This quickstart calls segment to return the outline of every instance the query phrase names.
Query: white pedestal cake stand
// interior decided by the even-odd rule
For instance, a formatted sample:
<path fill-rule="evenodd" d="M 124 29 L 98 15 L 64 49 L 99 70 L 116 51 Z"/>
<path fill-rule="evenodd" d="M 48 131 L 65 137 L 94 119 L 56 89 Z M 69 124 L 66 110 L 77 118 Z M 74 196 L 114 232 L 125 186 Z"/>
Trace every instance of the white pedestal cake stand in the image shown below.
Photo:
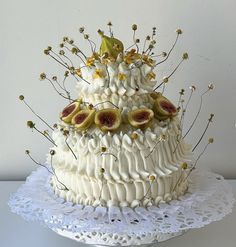
<path fill-rule="evenodd" d="M 26 220 L 37 221 L 61 235 L 87 244 L 115 246 L 120 245 L 124 246 L 155 244 L 183 234 L 190 229 L 203 227 L 211 222 L 219 220 L 232 211 L 234 200 L 231 189 L 222 176 L 207 171 L 197 170 L 190 175 L 190 183 L 188 192 L 178 200 L 173 200 L 169 204 L 163 203 L 158 206 L 151 206 L 147 208 L 137 207 L 133 209 L 127 207 L 123 208 L 113 207 L 107 208 L 99 206 L 95 207 L 79 205 L 75 205 L 60 198 L 55 195 L 49 183 L 50 178 L 50 174 L 45 168 L 40 168 L 28 177 L 26 183 L 21 186 L 15 194 L 11 195 L 9 202 L 12 211 L 20 215 Z"/>

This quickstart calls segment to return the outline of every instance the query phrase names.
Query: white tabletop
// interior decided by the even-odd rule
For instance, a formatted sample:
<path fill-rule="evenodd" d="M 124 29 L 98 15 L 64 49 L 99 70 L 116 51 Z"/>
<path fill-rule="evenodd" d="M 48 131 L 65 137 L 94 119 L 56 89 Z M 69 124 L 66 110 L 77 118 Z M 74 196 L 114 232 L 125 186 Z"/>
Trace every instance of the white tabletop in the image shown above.
<path fill-rule="evenodd" d="M 10 212 L 7 202 L 10 194 L 16 191 L 17 189 L 23 182 L 0 182 L 0 247 L 75 247 L 82 246 L 80 247 L 88 246 L 60 236 L 48 229 L 36 223 L 28 222 L 25 221 L 19 216 Z M 165 242 L 159 244 L 160 247 L 185 247 L 183 246 L 192 247 L 206 246 L 209 247 L 236 247 L 236 207 L 234 207 L 233 212 L 222 220 L 218 222 L 215 222 L 203 228 L 189 231 L 182 236 L 174 238 Z M 236 197 L 236 180 L 229 180 L 234 190 L 234 194 Z"/>

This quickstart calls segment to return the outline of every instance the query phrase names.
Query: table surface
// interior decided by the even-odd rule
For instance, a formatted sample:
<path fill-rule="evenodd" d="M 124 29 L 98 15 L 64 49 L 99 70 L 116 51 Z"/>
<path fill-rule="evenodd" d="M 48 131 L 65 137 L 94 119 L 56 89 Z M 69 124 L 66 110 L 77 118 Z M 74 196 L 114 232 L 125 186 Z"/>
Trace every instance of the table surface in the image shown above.
<path fill-rule="evenodd" d="M 83 247 L 88 246 L 63 237 L 42 226 L 37 223 L 24 221 L 21 217 L 11 212 L 7 204 L 10 194 L 15 192 L 17 189 L 23 182 L 1 181 L 0 186 L 0 247 L 67 247 Z M 159 247 L 182 247 L 186 246 L 193 247 L 205 246 L 210 247 L 223 247 L 221 246 L 230 247 L 236 247 L 236 207 L 234 207 L 233 212 L 222 220 L 211 224 L 203 228 L 191 230 L 186 233 L 182 236 L 174 238 L 165 242 L 158 244 Z M 234 194 L 236 197 L 236 180 L 228 180 L 233 188 Z"/>

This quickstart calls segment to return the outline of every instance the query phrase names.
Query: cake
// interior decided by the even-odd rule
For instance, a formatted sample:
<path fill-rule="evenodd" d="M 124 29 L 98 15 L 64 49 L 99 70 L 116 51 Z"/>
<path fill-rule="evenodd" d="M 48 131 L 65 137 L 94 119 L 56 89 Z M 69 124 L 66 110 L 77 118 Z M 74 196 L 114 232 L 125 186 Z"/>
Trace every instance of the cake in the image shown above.
<path fill-rule="evenodd" d="M 125 51 L 122 42 L 113 36 L 109 37 L 99 30 L 102 41 L 100 50 L 91 54 L 79 68 L 70 68 L 70 72 L 79 79 L 76 86 L 77 99 L 73 100 L 69 98 L 70 102 L 62 111 L 58 122 L 51 137 L 56 146 L 51 148 L 47 161 L 53 172 L 50 183 L 55 193 L 66 201 L 84 205 L 112 207 L 110 206 L 130 207 L 158 205 L 178 198 L 188 190 L 188 183 L 186 167 L 192 156 L 191 145 L 187 144 L 181 136 L 181 123 L 178 113 L 178 108 L 160 92 L 154 89 L 156 84 L 154 71 L 155 67 L 155 61 L 149 53 L 142 53 L 135 49 L 131 48 Z M 79 52 L 75 46 L 74 53 Z"/>

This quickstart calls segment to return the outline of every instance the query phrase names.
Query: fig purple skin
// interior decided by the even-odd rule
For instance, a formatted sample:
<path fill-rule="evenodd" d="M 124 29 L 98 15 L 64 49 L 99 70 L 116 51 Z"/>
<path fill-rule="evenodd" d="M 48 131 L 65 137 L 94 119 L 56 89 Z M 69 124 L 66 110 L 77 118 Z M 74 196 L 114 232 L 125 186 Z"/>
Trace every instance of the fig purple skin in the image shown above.
<path fill-rule="evenodd" d="M 95 116 L 95 124 L 103 131 L 113 131 L 119 128 L 119 127 L 121 123 L 121 117 L 120 110 L 111 108 L 106 108 L 108 109 L 103 109 L 98 111 Z"/>
<path fill-rule="evenodd" d="M 60 115 L 60 119 L 66 123 L 69 123 L 70 124 L 73 117 L 80 109 L 80 103 L 77 101 L 74 102 L 64 108 Z"/>
<path fill-rule="evenodd" d="M 147 108 L 141 108 L 143 109 L 138 109 L 130 111 L 128 114 L 128 120 L 131 125 L 136 128 L 144 129 L 148 127 L 152 121 L 154 116 L 154 114 L 152 110 Z"/>
<path fill-rule="evenodd" d="M 71 113 L 73 112 L 76 107 L 76 105 L 72 103 L 72 104 L 68 106 L 65 108 L 64 109 L 62 112 L 61 116 L 62 118 L 66 117 Z"/>

